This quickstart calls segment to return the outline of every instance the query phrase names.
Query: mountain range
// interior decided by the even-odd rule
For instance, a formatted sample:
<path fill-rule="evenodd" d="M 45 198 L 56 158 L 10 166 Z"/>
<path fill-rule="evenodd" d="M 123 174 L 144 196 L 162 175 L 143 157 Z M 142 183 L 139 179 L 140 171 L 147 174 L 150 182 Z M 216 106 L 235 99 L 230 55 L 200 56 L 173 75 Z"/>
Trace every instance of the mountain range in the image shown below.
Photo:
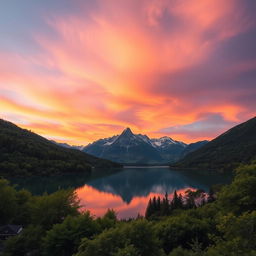
<path fill-rule="evenodd" d="M 92 167 L 121 167 L 121 164 L 128 164 L 132 165 L 137 164 L 157 165 L 169 163 L 172 167 L 185 169 L 186 168 L 203 169 L 207 170 L 212 169 L 217 169 L 221 170 L 230 169 L 242 163 L 249 163 L 256 160 L 256 117 L 230 129 L 210 142 L 204 141 L 188 144 L 178 141 L 166 136 L 158 139 L 153 138 L 140 134 L 134 134 L 130 128 L 126 128 L 120 135 L 116 135 L 108 138 L 98 140 L 84 147 L 71 146 L 67 144 L 59 144 L 48 140 L 30 131 L 20 128 L 12 123 L 4 120 L 0 119 L 0 176 L 31 175 L 47 175 L 81 171 L 90 173 Z"/>
<path fill-rule="evenodd" d="M 171 163 L 177 161 L 183 157 L 187 154 L 199 148 L 207 143 L 209 141 L 202 141 L 195 143 L 189 144 L 179 141 L 174 140 L 167 136 L 156 139 L 157 138 L 150 138 L 146 135 L 138 134 L 133 133 L 130 128 L 126 128 L 120 135 L 116 135 L 108 138 L 98 140 L 84 147 L 82 150 L 87 153 L 101 158 L 124 164 L 162 164 Z"/>
<path fill-rule="evenodd" d="M 231 169 L 241 164 L 247 164 L 252 161 L 256 161 L 256 117 L 249 120 L 230 129 L 197 150 L 188 154 L 182 159 L 180 161 L 173 165 L 173 167 L 185 168 L 204 169 L 208 170 L 211 169 L 215 169 L 222 170 Z"/>

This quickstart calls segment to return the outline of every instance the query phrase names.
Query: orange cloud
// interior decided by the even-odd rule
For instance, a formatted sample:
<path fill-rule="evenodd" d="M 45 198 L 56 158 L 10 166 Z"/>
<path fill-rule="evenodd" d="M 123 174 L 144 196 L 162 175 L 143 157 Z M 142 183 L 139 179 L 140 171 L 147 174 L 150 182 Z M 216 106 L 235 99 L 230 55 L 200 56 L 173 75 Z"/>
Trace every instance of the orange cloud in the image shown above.
<path fill-rule="evenodd" d="M 223 117 L 224 122 L 242 122 L 245 117 L 255 114 L 252 106 L 240 99 L 241 87 L 238 81 L 240 76 L 249 71 L 254 70 L 255 60 L 239 61 L 233 66 L 221 59 L 222 55 L 220 48 L 228 42 L 248 31 L 256 24 L 240 1 L 234 0 L 224 2 L 220 0 L 173 0 L 150 0 L 118 2 L 111 0 L 107 2 L 96 0 L 97 8 L 89 10 L 81 5 L 81 12 L 62 15 L 48 15 L 45 22 L 52 33 L 37 31 L 33 36 L 37 51 L 24 56 L 13 52 L 0 52 L 0 115 L 45 136 L 77 144 L 87 143 L 97 139 L 119 133 L 124 127 L 129 126 L 136 132 L 146 133 L 152 136 L 162 136 L 167 134 L 161 132 L 164 128 L 178 125 L 182 126 L 198 121 L 203 114 L 217 114 Z M 189 133 L 171 133 L 174 138 L 190 142 L 200 139 L 210 139 L 218 134 L 209 132 L 196 137 Z M 255 91 L 249 88 L 243 95 L 253 95 Z M 233 81 L 233 71 L 238 79 Z"/>

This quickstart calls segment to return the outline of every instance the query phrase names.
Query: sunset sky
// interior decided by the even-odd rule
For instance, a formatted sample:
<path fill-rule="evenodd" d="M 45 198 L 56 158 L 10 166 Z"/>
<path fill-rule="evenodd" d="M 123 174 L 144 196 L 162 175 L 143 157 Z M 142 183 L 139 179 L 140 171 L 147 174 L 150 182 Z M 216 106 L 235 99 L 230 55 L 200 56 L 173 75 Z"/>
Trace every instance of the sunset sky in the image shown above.
<path fill-rule="evenodd" d="M 125 127 L 129 127 L 136 133 L 143 133 L 153 137 L 167 136 L 187 142 L 213 138 L 229 128 L 254 116 L 256 111 L 256 0 L 46 0 L 42 1 L 30 0 L 7 0 L 1 3 L 0 16 L 0 117 L 48 138 L 73 144 L 86 144 L 100 138 L 108 137 L 121 132 Z"/>

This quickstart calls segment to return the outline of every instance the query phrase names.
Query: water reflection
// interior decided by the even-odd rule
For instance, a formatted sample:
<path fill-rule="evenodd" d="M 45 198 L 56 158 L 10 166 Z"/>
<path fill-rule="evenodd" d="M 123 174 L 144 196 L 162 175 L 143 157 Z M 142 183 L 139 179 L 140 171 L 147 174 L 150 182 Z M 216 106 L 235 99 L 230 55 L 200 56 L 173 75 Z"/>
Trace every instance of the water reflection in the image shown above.
<path fill-rule="evenodd" d="M 27 188 L 34 194 L 40 194 L 46 191 L 50 193 L 62 188 L 74 187 L 83 206 L 97 216 L 103 215 L 108 208 L 116 210 L 119 218 L 136 217 L 138 213 L 144 215 L 146 206 L 150 197 L 157 196 L 163 196 L 166 192 L 171 196 L 175 190 L 182 194 L 189 188 L 208 190 L 211 185 L 222 183 L 223 184 L 229 183 L 232 178 L 232 174 L 219 174 L 215 172 L 203 171 L 177 171 L 159 167 L 151 168 L 138 168 L 127 168 L 119 170 L 95 170 L 91 177 L 80 174 L 41 178 L 35 177 L 29 179 L 17 180 L 13 180 L 14 183 L 18 183 L 20 188 Z"/>
<path fill-rule="evenodd" d="M 137 214 L 143 215 L 145 214 L 145 210 L 147 206 L 149 199 L 155 197 L 153 196 L 159 197 L 158 196 L 162 197 L 164 193 L 157 193 L 151 192 L 144 196 L 136 196 L 132 198 L 128 203 L 124 201 L 121 196 L 107 192 L 103 192 L 96 189 L 90 186 L 86 185 L 84 187 L 77 189 L 77 194 L 81 200 L 82 208 L 88 210 L 96 216 L 101 216 L 105 214 L 107 209 L 113 209 L 117 212 L 118 218 L 126 218 L 135 217 L 139 215 Z M 184 189 L 176 191 L 183 195 L 188 188 Z M 171 192 L 168 197 L 171 199 L 173 194 Z"/>
<path fill-rule="evenodd" d="M 94 180 L 89 181 L 84 187 L 77 189 L 78 195 L 86 209 L 91 210 L 96 216 L 100 216 L 105 213 L 107 208 L 111 208 L 116 210 L 119 218 L 136 217 L 138 213 L 144 215 L 146 207 L 150 197 L 157 196 L 162 196 L 167 192 L 170 198 L 175 190 L 182 194 L 188 189 L 195 189 L 199 188 L 208 191 L 211 185 L 222 183 L 223 184 L 231 182 L 231 174 L 218 174 L 215 172 L 193 171 L 179 171 L 171 170 L 168 168 L 127 168 L 120 172 Z"/>

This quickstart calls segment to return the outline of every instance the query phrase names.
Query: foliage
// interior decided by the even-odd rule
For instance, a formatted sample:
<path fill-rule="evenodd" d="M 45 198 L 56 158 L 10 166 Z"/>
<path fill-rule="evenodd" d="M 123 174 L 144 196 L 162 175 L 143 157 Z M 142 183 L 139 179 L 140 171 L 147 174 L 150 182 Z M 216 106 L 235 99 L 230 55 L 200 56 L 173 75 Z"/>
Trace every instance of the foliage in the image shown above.
<path fill-rule="evenodd" d="M 137 249 L 132 245 L 128 245 L 123 248 L 118 249 L 118 251 L 112 255 L 115 256 L 140 256 L 140 255 Z"/>
<path fill-rule="evenodd" d="M 43 227 L 47 230 L 57 223 L 61 223 L 68 215 L 73 216 L 79 215 L 79 201 L 74 191 L 70 190 L 60 190 L 56 192 L 49 195 L 46 194 L 42 196 L 32 196 L 29 192 L 24 190 L 16 191 L 14 187 L 10 185 L 8 181 L 0 178 L 0 225 L 11 224 L 21 224 L 26 227 L 28 224 L 39 225 Z"/>
<path fill-rule="evenodd" d="M 34 224 L 41 225 L 47 229 L 51 227 L 55 224 L 60 223 L 65 219 L 65 217 L 69 215 L 74 216 L 78 215 L 79 202 L 77 198 L 75 193 L 71 190 L 61 190 L 49 195 L 46 194 L 42 196 L 37 196 L 33 197 L 30 204 L 31 218 L 31 223 Z"/>
<path fill-rule="evenodd" d="M 165 252 L 168 253 L 174 249 L 180 246 L 184 248 L 191 248 L 191 244 L 195 238 L 206 247 L 209 242 L 207 235 L 209 232 L 213 230 L 211 223 L 208 219 L 204 219 L 198 218 L 198 216 L 194 217 L 185 212 L 177 216 L 172 216 L 167 218 L 160 222 L 155 226 L 157 234 L 162 243 L 162 246 Z"/>
<path fill-rule="evenodd" d="M 252 165 L 247 165 L 239 167 L 236 171 L 236 175 L 231 185 L 224 187 L 218 195 L 218 201 L 222 207 L 222 211 L 227 212 L 231 212 L 237 214 L 241 214 L 242 212 L 256 210 L 256 199 L 255 195 L 256 179 L 256 164 L 250 164 Z"/>
<path fill-rule="evenodd" d="M 213 190 L 211 203 L 206 203 L 200 207 L 195 207 L 198 198 L 202 198 L 202 191 L 188 191 L 182 198 L 175 192 L 171 201 L 167 195 L 163 198 L 152 198 L 149 205 L 156 207 L 158 212 L 157 217 L 140 218 L 132 220 L 118 220 L 113 210 L 108 210 L 102 218 L 93 218 L 89 212 L 78 212 L 78 202 L 74 193 L 70 190 L 65 191 L 61 190 L 51 195 L 33 196 L 25 191 L 18 192 L 5 180 L 0 180 L 0 215 L 1 224 L 22 224 L 24 228 L 23 232 L 19 235 L 9 239 L 5 243 L 4 256 L 30 255 L 45 256 L 51 255 L 102 256 L 204 256 L 256 256 L 256 208 L 255 193 L 256 163 L 242 166 L 237 169 L 234 181 L 221 189 L 219 188 Z"/>
<path fill-rule="evenodd" d="M 6 224 L 7 223 L 13 219 L 16 213 L 18 205 L 17 206 L 16 197 L 16 192 L 14 188 L 10 186 L 8 181 L 6 180 L 0 179 L 0 221 L 0 225 Z"/>
<path fill-rule="evenodd" d="M 28 254 L 31 255 L 38 255 L 39 253 L 42 238 L 44 234 L 44 229 L 40 226 L 35 225 L 27 227 L 20 235 L 19 235 L 8 239 L 5 244 L 5 251 L 4 255 L 7 256 L 23 256 Z"/>
<path fill-rule="evenodd" d="M 113 227 L 115 227 L 115 226 L 117 222 L 117 217 L 115 212 L 113 211 L 115 210 L 108 209 L 104 216 L 101 218 L 99 218 L 96 220 L 99 226 L 101 231 L 104 231 L 105 229 L 109 229 Z"/>
<path fill-rule="evenodd" d="M 87 212 L 77 217 L 73 217 L 69 216 L 62 222 L 64 223 L 54 225 L 52 229 L 48 231 L 44 239 L 44 251 L 43 249 L 45 255 L 60 256 L 67 256 L 71 255 L 76 252 L 82 238 L 87 238 L 91 239 L 95 234 L 99 233 L 99 227 L 90 215 L 91 213 Z"/>
<path fill-rule="evenodd" d="M 85 239 L 83 241 L 76 256 L 85 256 L 87 255 L 94 256 L 105 255 L 103 256 L 122 255 L 128 251 L 134 255 L 147 256 L 153 256 L 162 255 L 161 251 L 159 247 L 159 243 L 155 233 L 153 230 L 153 225 L 145 220 L 138 219 L 140 220 L 135 220 L 129 223 L 121 223 L 114 228 L 109 229 L 104 231 L 93 240 Z"/>

